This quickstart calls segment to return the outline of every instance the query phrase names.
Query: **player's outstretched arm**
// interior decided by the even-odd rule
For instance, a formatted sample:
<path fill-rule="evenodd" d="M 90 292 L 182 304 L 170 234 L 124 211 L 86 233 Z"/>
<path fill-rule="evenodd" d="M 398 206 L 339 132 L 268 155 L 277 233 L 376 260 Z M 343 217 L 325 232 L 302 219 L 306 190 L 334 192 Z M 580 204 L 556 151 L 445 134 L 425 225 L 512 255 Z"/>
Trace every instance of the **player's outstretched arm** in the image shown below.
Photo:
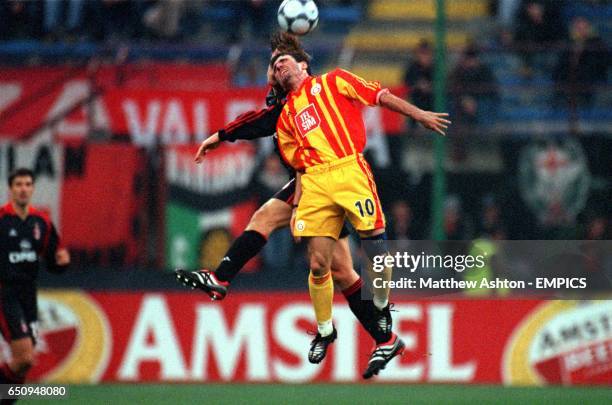
<path fill-rule="evenodd" d="M 215 133 L 204 140 L 201 144 L 197 151 L 194 159 L 196 163 L 201 163 L 208 151 L 212 150 L 218 147 L 220 143 L 219 135 L 217 131 Z"/>
<path fill-rule="evenodd" d="M 445 135 L 445 131 L 452 122 L 446 119 L 449 115 L 448 113 L 440 113 L 423 110 L 389 92 L 385 92 L 380 96 L 379 105 L 409 117 L 418 122 L 426 128 Z"/>
<path fill-rule="evenodd" d="M 273 135 L 276 130 L 276 124 L 283 107 L 279 102 L 262 109 L 250 111 L 241 115 L 222 129 L 216 132 L 203 141 L 198 150 L 194 159 L 196 163 L 201 163 L 207 152 L 218 147 L 220 143 L 226 141 L 233 142 L 237 140 L 252 140 Z"/>

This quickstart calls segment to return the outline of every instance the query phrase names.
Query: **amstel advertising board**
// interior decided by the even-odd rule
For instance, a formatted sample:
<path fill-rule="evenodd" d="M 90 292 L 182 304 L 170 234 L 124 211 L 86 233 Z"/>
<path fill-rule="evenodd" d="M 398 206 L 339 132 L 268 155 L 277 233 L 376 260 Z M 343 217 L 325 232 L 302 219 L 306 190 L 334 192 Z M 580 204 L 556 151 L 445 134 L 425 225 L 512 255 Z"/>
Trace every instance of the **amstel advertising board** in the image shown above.
<path fill-rule="evenodd" d="M 306 294 L 284 293 L 231 294 L 222 303 L 214 303 L 200 293 L 132 292 L 42 291 L 40 298 L 41 337 L 37 364 L 31 374 L 31 380 L 62 383 L 93 382 L 288 382 L 359 382 L 372 344 L 342 299 L 336 300 L 333 317 L 339 334 L 326 360 L 320 365 L 309 364 L 306 355 L 312 336 L 306 333 L 314 328 L 313 312 Z M 397 302 L 394 327 L 407 344 L 404 356 L 390 363 L 374 382 L 439 383 L 480 383 L 513 385 L 580 384 L 612 384 L 612 301 L 474 300 L 427 300 Z"/>

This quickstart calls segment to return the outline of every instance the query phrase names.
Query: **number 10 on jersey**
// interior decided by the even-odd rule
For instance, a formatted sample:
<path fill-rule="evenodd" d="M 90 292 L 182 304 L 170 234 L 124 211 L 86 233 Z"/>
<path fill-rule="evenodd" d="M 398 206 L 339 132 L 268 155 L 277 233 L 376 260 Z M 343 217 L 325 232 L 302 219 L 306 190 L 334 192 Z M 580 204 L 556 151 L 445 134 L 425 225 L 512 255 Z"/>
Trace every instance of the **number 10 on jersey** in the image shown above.
<path fill-rule="evenodd" d="M 366 212 L 368 216 L 370 216 L 374 215 L 375 210 L 374 206 L 374 202 L 370 198 L 366 198 L 363 203 L 358 200 L 354 204 L 359 211 L 360 214 L 363 218 L 365 216 L 364 211 L 364 206 L 365 208 L 365 214 Z"/>

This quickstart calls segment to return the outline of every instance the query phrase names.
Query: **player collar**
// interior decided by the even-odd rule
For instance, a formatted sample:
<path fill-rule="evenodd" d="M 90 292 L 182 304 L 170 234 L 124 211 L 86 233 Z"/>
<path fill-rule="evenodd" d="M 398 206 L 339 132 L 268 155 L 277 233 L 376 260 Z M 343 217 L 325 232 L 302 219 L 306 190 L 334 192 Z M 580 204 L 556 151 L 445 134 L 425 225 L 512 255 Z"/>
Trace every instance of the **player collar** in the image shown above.
<path fill-rule="evenodd" d="M 18 216 L 18 214 L 15 210 L 11 202 L 7 202 L 3 208 L 5 212 L 6 212 L 9 214 Z M 27 215 L 30 215 L 32 212 L 32 206 L 30 205 L 28 205 L 27 210 Z"/>
<path fill-rule="evenodd" d="M 287 99 L 294 97 L 296 97 L 302 90 L 306 85 L 308 81 L 313 79 L 313 76 L 309 75 L 304 79 L 298 88 L 294 91 L 290 91 L 287 95 Z"/>

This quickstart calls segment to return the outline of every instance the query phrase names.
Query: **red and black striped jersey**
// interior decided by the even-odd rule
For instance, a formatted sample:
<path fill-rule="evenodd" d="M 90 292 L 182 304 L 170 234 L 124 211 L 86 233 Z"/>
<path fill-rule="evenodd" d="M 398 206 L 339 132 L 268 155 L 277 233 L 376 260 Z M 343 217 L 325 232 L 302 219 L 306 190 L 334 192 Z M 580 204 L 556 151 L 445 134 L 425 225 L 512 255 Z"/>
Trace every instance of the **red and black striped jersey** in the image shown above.
<path fill-rule="evenodd" d="M 42 260 L 49 266 L 55 266 L 55 253 L 60 247 L 60 238 L 54 226 L 46 213 L 45 213 L 30 206 L 26 219 L 21 219 L 16 213 L 12 205 L 8 203 L 0 208 L 0 282 L 34 283 L 36 279 Z"/>
<path fill-rule="evenodd" d="M 275 134 L 277 122 L 279 116 L 286 101 L 286 95 L 278 93 L 274 88 L 270 88 L 266 100 L 267 107 L 259 110 L 249 111 L 240 115 L 223 128 L 218 131 L 220 140 L 233 142 L 237 140 L 251 140 L 269 136 Z"/>
<path fill-rule="evenodd" d="M 237 140 L 252 140 L 269 136 L 274 136 L 274 143 L 275 151 L 291 177 L 295 177 L 295 170 L 284 161 L 281 156 L 278 145 L 278 138 L 276 135 L 276 130 L 277 122 L 286 101 L 285 95 L 277 95 L 272 88 L 266 98 L 267 107 L 256 111 L 255 110 L 244 113 L 228 124 L 222 129 L 218 131 L 220 141 L 226 141 L 233 142 Z"/>

